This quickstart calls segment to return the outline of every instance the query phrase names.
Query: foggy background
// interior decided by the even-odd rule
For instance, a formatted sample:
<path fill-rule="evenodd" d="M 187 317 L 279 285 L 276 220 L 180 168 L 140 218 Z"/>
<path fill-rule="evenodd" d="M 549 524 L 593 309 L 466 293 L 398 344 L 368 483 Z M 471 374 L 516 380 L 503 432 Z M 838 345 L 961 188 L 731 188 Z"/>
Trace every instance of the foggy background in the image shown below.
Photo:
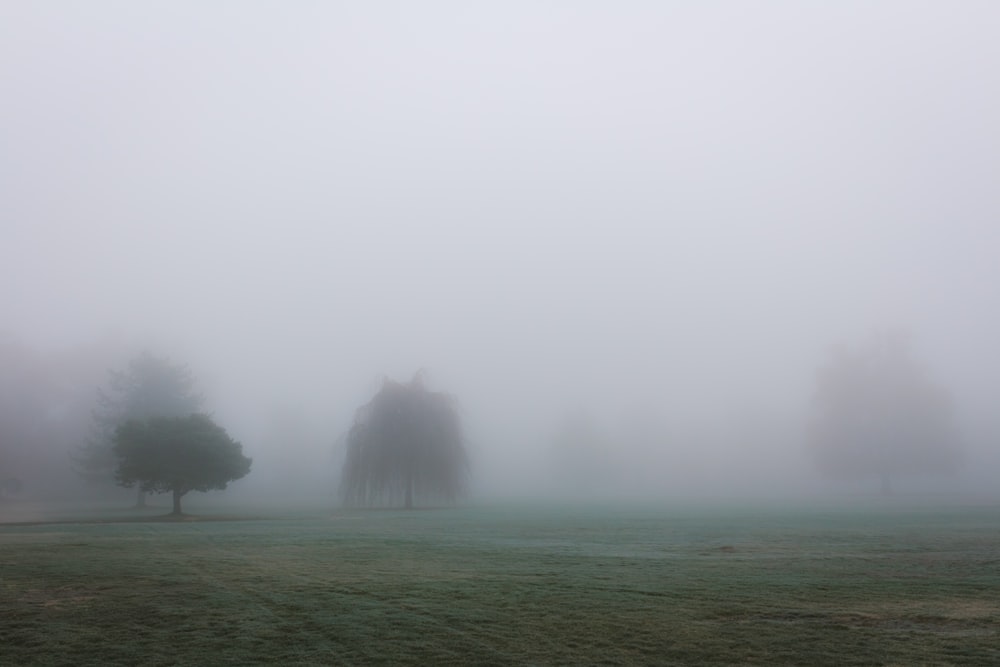
<path fill-rule="evenodd" d="M 579 494 L 773 495 L 873 488 L 875 483 L 835 484 L 818 477 L 802 437 L 817 372 L 833 345 L 891 329 L 910 332 L 915 355 L 953 396 L 965 442 L 965 468 L 956 479 L 900 481 L 899 489 L 995 493 L 1000 475 L 999 396 L 1000 119 L 1000 6 L 992 2 L 717 2 L 291 3 L 242 2 L 8 2 L 0 6 L 0 332 L 42 360 L 75 359 L 70 403 L 83 416 L 107 371 L 143 348 L 189 365 L 215 418 L 255 458 L 252 473 L 226 494 L 333 494 L 343 450 L 339 439 L 386 375 L 404 381 L 424 367 L 429 385 L 458 398 L 472 458 L 474 497 L 529 496 L 564 487 Z M 601 444 L 576 477 L 553 483 L 553 440 L 571 415 L 587 415 Z M 50 409 L 45 419 L 58 424 L 68 409 Z M 53 447 L 62 452 L 75 438 L 64 432 Z"/>

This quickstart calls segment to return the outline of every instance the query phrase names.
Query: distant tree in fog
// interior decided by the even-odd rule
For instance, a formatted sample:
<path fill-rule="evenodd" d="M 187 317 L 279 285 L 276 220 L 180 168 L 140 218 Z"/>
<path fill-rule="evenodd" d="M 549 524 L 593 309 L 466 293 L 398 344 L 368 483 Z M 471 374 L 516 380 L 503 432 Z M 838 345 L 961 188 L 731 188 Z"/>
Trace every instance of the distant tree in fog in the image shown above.
<path fill-rule="evenodd" d="M 614 482 L 621 463 L 616 457 L 609 438 L 590 413 L 585 410 L 577 410 L 567 415 L 562 421 L 556 431 L 549 450 L 552 477 L 562 492 L 590 494 Z"/>
<path fill-rule="evenodd" d="M 30 460 L 36 453 L 39 443 L 39 436 L 44 419 L 45 405 L 44 397 L 47 391 L 45 374 L 32 351 L 11 336 L 0 333 L 0 478 L 6 480 L 20 479 L 30 467 Z M 0 497 L 13 495 L 0 491 Z"/>
<path fill-rule="evenodd" d="M 68 450 L 79 445 L 79 433 L 87 428 L 93 383 L 92 372 L 87 363 L 95 351 L 91 348 L 77 348 L 43 353 L 0 331 L 0 480 L 16 479 L 22 483 L 22 489 L 36 498 L 42 495 L 69 493 L 75 481 L 66 459 Z M 8 484 L 7 496 L 16 495 Z"/>
<path fill-rule="evenodd" d="M 122 486 L 131 487 L 137 485 L 144 492 L 171 492 L 173 496 L 173 514 L 181 515 L 181 498 L 190 491 L 204 491 L 226 488 L 228 482 L 242 478 L 249 473 L 252 460 L 242 454 L 242 445 L 229 437 L 226 431 L 204 414 L 192 414 L 185 417 L 154 417 L 143 420 L 129 420 L 117 427 L 113 439 L 113 453 L 117 460 L 116 479 Z"/>
<path fill-rule="evenodd" d="M 109 371 L 108 390 L 98 388 L 97 407 L 93 413 L 92 434 L 86 443 L 79 448 L 74 458 L 78 473 L 90 481 L 112 483 L 118 462 L 113 452 L 113 441 L 117 427 L 130 420 L 143 420 L 153 417 L 187 416 L 199 411 L 203 401 L 201 396 L 193 391 L 194 380 L 188 368 L 146 351 L 131 360 L 124 371 Z M 145 495 L 140 485 L 137 504 L 143 507 Z"/>
<path fill-rule="evenodd" d="M 921 366 L 914 360 L 905 337 L 888 335 L 875 338 L 860 346 L 838 350 L 817 375 L 817 386 L 808 437 L 822 471 L 833 476 L 850 477 L 878 475 L 883 493 L 891 492 L 891 477 L 907 474 L 953 472 L 958 465 L 960 438 L 953 417 L 953 409 L 949 394 L 931 380 Z"/>
<path fill-rule="evenodd" d="M 467 459 L 458 415 L 452 398 L 446 394 L 427 390 L 419 373 L 408 383 L 398 383 L 386 378 L 380 390 L 371 401 L 357 410 L 354 423 L 347 436 L 347 454 L 342 472 L 341 489 L 345 503 L 358 506 L 371 506 L 401 504 L 409 510 L 418 500 L 454 502 L 463 491 L 467 469 Z"/>
<path fill-rule="evenodd" d="M 20 493 L 23 489 L 23 483 L 18 477 L 8 477 L 4 479 L 0 479 L 0 500 L 10 498 Z"/>

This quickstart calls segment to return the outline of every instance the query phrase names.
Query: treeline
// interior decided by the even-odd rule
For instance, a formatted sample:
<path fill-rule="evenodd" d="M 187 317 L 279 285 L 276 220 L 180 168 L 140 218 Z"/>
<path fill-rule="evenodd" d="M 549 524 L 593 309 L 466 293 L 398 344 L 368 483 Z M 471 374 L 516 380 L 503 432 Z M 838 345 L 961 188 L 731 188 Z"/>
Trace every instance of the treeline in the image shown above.
<path fill-rule="evenodd" d="M 222 488 L 250 473 L 252 463 L 222 424 L 216 424 L 191 371 L 183 364 L 148 352 L 126 355 L 112 345 L 77 349 L 58 356 L 42 356 L 12 338 L 0 338 L 0 498 L 69 497 L 83 488 L 123 486 L 136 489 L 136 504 L 143 505 L 146 493 L 173 493 L 175 512 L 180 512 L 180 498 L 188 492 Z M 883 335 L 837 349 L 818 367 L 804 442 L 818 469 L 832 477 L 877 479 L 882 492 L 890 493 L 893 478 L 910 474 L 954 472 L 960 461 L 961 437 L 950 395 L 915 357 L 905 336 Z M 412 506 L 455 502 L 467 491 L 468 457 L 456 402 L 450 395 L 428 389 L 420 372 L 407 383 L 385 379 L 377 394 L 359 407 L 343 441 L 346 449 L 339 487 L 340 500 L 349 505 Z M 582 411 L 565 419 L 552 436 L 550 451 L 558 471 L 570 483 L 592 487 L 613 473 L 621 448 Z M 663 441 L 666 457 L 683 455 L 687 442 Z M 331 448 L 338 434 L 328 434 Z"/>
<path fill-rule="evenodd" d="M 88 356 L 93 350 L 77 350 L 66 358 L 88 358 L 91 363 L 82 369 L 59 358 L 43 358 L 12 339 L 4 339 L 0 355 L 5 381 L 0 394 L 3 432 L 0 438 L 0 477 L 4 499 L 22 496 L 70 498 L 83 491 L 81 481 L 90 489 L 123 486 L 137 489 L 136 506 L 145 507 L 147 493 L 171 493 L 174 513 L 181 513 L 181 499 L 187 492 L 220 489 L 250 473 L 252 460 L 243 455 L 242 447 L 210 414 L 204 396 L 197 391 L 195 376 L 187 366 L 145 350 L 99 374 L 95 368 L 116 355 Z M 427 390 L 419 373 L 407 384 L 386 379 L 377 395 L 357 411 L 355 423 L 347 435 L 347 460 L 342 472 L 341 497 L 346 504 L 414 506 L 418 502 L 455 502 L 465 490 L 467 462 L 457 410 L 448 395 Z M 337 435 L 330 434 L 331 447 Z"/>

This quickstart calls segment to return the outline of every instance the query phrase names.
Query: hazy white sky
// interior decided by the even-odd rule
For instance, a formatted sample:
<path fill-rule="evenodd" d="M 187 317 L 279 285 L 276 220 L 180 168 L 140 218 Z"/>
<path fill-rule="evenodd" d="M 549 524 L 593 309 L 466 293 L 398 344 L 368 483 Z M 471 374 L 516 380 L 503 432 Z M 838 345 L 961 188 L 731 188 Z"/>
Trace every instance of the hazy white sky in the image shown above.
<path fill-rule="evenodd" d="M 274 400 L 346 418 L 382 372 L 399 377 L 427 366 L 432 384 L 454 391 L 475 419 L 506 425 L 579 404 L 619 407 L 637 402 L 694 414 L 737 404 L 792 411 L 807 399 L 814 369 L 830 344 L 891 327 L 911 330 L 920 352 L 963 398 L 986 405 L 997 395 L 1000 286 L 1000 4 L 992 2 L 152 2 L 7 2 L 0 6 L 0 327 L 40 345 L 64 345 L 108 334 L 147 340 L 185 360 L 218 391 L 223 411 Z"/>

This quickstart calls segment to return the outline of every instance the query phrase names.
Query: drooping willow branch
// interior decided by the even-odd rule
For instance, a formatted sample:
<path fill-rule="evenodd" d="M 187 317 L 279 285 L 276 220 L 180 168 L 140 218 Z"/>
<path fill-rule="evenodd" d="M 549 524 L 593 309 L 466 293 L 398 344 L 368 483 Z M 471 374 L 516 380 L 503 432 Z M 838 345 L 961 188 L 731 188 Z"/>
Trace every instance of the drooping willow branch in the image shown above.
<path fill-rule="evenodd" d="M 453 399 L 448 394 L 427 391 L 419 373 L 408 383 L 398 383 L 387 378 L 373 400 L 357 409 L 354 423 L 347 436 L 347 455 L 342 474 L 341 489 L 345 504 L 357 506 L 402 506 L 410 508 L 417 502 L 453 502 L 463 493 L 468 465 L 459 418 Z"/>

